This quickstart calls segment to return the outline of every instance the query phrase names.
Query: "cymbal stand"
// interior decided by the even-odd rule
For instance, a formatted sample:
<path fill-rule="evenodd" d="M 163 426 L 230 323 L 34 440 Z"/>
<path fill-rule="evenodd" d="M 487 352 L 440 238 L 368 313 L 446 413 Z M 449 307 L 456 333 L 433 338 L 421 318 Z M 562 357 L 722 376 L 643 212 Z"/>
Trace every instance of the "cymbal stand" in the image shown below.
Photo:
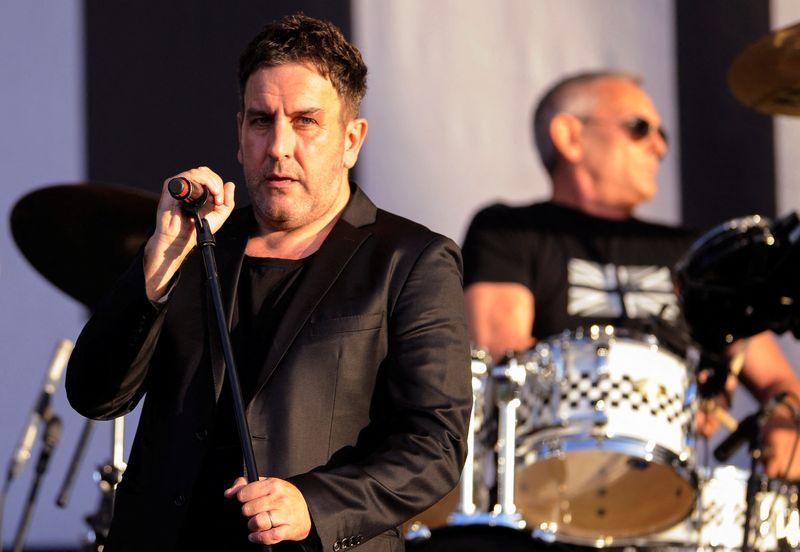
<path fill-rule="evenodd" d="M 753 512 L 755 503 L 756 495 L 761 490 L 762 479 L 758 471 L 758 465 L 763 454 L 763 430 L 770 414 L 770 410 L 766 408 L 761 408 L 756 419 L 756 429 L 751 436 L 749 443 L 750 465 L 750 474 L 747 481 L 742 545 L 741 552 L 748 552 L 752 549 L 750 544 L 753 521 Z"/>
<path fill-rule="evenodd" d="M 68 504 L 72 488 L 74 484 L 78 469 L 85 453 L 95 424 L 95 420 L 87 419 L 86 418 L 82 432 L 66 473 L 64 481 L 56 500 L 56 505 L 61 508 L 65 508 Z"/>
<path fill-rule="evenodd" d="M 124 417 L 119 417 L 113 420 L 111 462 L 102 466 L 94 474 L 94 478 L 101 491 L 101 499 L 96 513 L 86 516 L 85 520 L 90 528 L 86 541 L 82 549 L 85 552 L 97 552 L 102 551 L 106 543 L 113 513 L 114 502 L 116 487 L 121 480 L 126 467 L 123 457 L 124 449 Z"/>

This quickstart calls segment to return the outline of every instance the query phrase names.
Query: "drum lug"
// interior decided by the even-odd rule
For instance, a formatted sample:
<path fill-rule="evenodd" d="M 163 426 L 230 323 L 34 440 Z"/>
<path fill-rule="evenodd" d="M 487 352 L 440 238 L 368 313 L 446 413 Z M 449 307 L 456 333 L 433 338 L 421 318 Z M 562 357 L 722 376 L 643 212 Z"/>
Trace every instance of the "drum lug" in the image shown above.
<path fill-rule="evenodd" d="M 432 534 L 430 529 L 424 524 L 420 522 L 415 521 L 407 531 L 404 537 L 406 541 L 427 540 L 431 538 Z"/>

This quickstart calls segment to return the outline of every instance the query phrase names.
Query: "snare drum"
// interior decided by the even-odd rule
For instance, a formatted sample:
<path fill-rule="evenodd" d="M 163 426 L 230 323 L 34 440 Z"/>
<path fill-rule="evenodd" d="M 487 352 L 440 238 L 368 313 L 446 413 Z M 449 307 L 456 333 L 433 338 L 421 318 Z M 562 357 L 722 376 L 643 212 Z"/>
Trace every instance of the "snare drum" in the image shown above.
<path fill-rule="evenodd" d="M 568 333 L 535 346 L 526 359 L 527 376 L 520 393 L 520 408 L 516 432 L 517 452 L 514 499 L 528 527 L 553 540 L 599 546 L 626 544 L 638 536 L 651 534 L 672 526 L 690 513 L 696 497 L 696 480 L 693 468 L 693 419 L 696 408 L 694 372 L 684 356 L 667 348 L 654 336 L 607 327 L 593 327 Z"/>

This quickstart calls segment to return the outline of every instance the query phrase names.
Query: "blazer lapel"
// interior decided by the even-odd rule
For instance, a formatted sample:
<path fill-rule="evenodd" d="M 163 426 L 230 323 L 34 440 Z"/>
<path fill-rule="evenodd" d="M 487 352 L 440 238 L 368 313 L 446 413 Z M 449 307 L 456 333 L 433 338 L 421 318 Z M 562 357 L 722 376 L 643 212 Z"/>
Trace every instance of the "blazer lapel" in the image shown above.
<path fill-rule="evenodd" d="M 223 227 L 228 232 L 220 232 L 219 236 L 215 236 L 217 245 L 215 249 L 217 269 L 225 315 L 225 322 L 228 333 L 233 326 L 236 315 L 235 308 L 238 283 L 243 261 L 247 238 L 254 220 L 251 208 L 247 208 L 236 214 L 236 217 Z M 206 297 L 205 306 L 209 335 L 209 348 L 215 395 L 215 401 L 219 399 L 224 379 L 225 362 L 219 330 L 210 290 L 206 284 Z"/>
<path fill-rule="evenodd" d="M 258 379 L 255 396 L 268 380 L 317 305 L 339 276 L 349 260 L 370 233 L 355 228 L 344 222 L 339 221 L 321 248 L 317 251 L 309 264 L 292 300 L 276 332 Z"/>
<path fill-rule="evenodd" d="M 271 376 L 305 323 L 360 246 L 372 233 L 359 227 L 375 220 L 376 208 L 366 196 L 354 185 L 351 200 L 344 212 L 320 248 L 313 256 L 297 288 L 295 295 L 279 325 L 259 376 L 253 397 L 255 397 Z"/>

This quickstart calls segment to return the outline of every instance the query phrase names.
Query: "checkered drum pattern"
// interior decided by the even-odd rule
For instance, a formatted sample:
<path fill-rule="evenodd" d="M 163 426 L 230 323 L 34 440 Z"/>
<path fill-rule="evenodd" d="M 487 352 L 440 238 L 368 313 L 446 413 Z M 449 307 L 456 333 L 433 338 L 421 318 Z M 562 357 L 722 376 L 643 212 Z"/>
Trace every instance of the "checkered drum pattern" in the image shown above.
<path fill-rule="evenodd" d="M 520 390 L 520 405 L 517 411 L 517 437 L 523 444 L 526 437 L 544 429 L 571 426 L 576 424 L 602 425 L 603 413 L 608 418 L 623 416 L 636 418 L 636 437 L 651 429 L 670 427 L 680 430 L 683 435 L 691 435 L 694 418 L 695 404 L 687 399 L 686 389 L 668 387 L 660 382 L 657 370 L 648 378 L 638 378 L 623 366 L 612 369 L 601 369 L 603 362 L 595 362 L 609 356 L 609 350 L 615 346 L 612 342 L 583 343 L 583 354 L 571 359 L 562 370 L 556 369 L 557 359 L 566 360 L 562 355 L 553 355 L 554 347 L 543 345 L 537 348 L 528 360 L 530 376 Z M 557 382 L 557 372 L 561 377 Z"/>
<path fill-rule="evenodd" d="M 594 410 L 599 404 L 611 408 L 621 408 L 625 407 L 664 419 L 671 424 L 677 420 L 683 425 L 691 422 L 692 411 L 684 405 L 684 395 L 671 392 L 659 384 L 654 391 L 643 382 L 635 382 L 626 374 L 569 373 L 559 387 L 558 394 L 559 402 L 574 411 Z M 556 423 L 551 396 L 539 396 L 529 387 L 524 387 L 522 400 L 523 404 L 530 405 L 526 418 L 530 416 L 531 428 L 541 428 Z"/>

